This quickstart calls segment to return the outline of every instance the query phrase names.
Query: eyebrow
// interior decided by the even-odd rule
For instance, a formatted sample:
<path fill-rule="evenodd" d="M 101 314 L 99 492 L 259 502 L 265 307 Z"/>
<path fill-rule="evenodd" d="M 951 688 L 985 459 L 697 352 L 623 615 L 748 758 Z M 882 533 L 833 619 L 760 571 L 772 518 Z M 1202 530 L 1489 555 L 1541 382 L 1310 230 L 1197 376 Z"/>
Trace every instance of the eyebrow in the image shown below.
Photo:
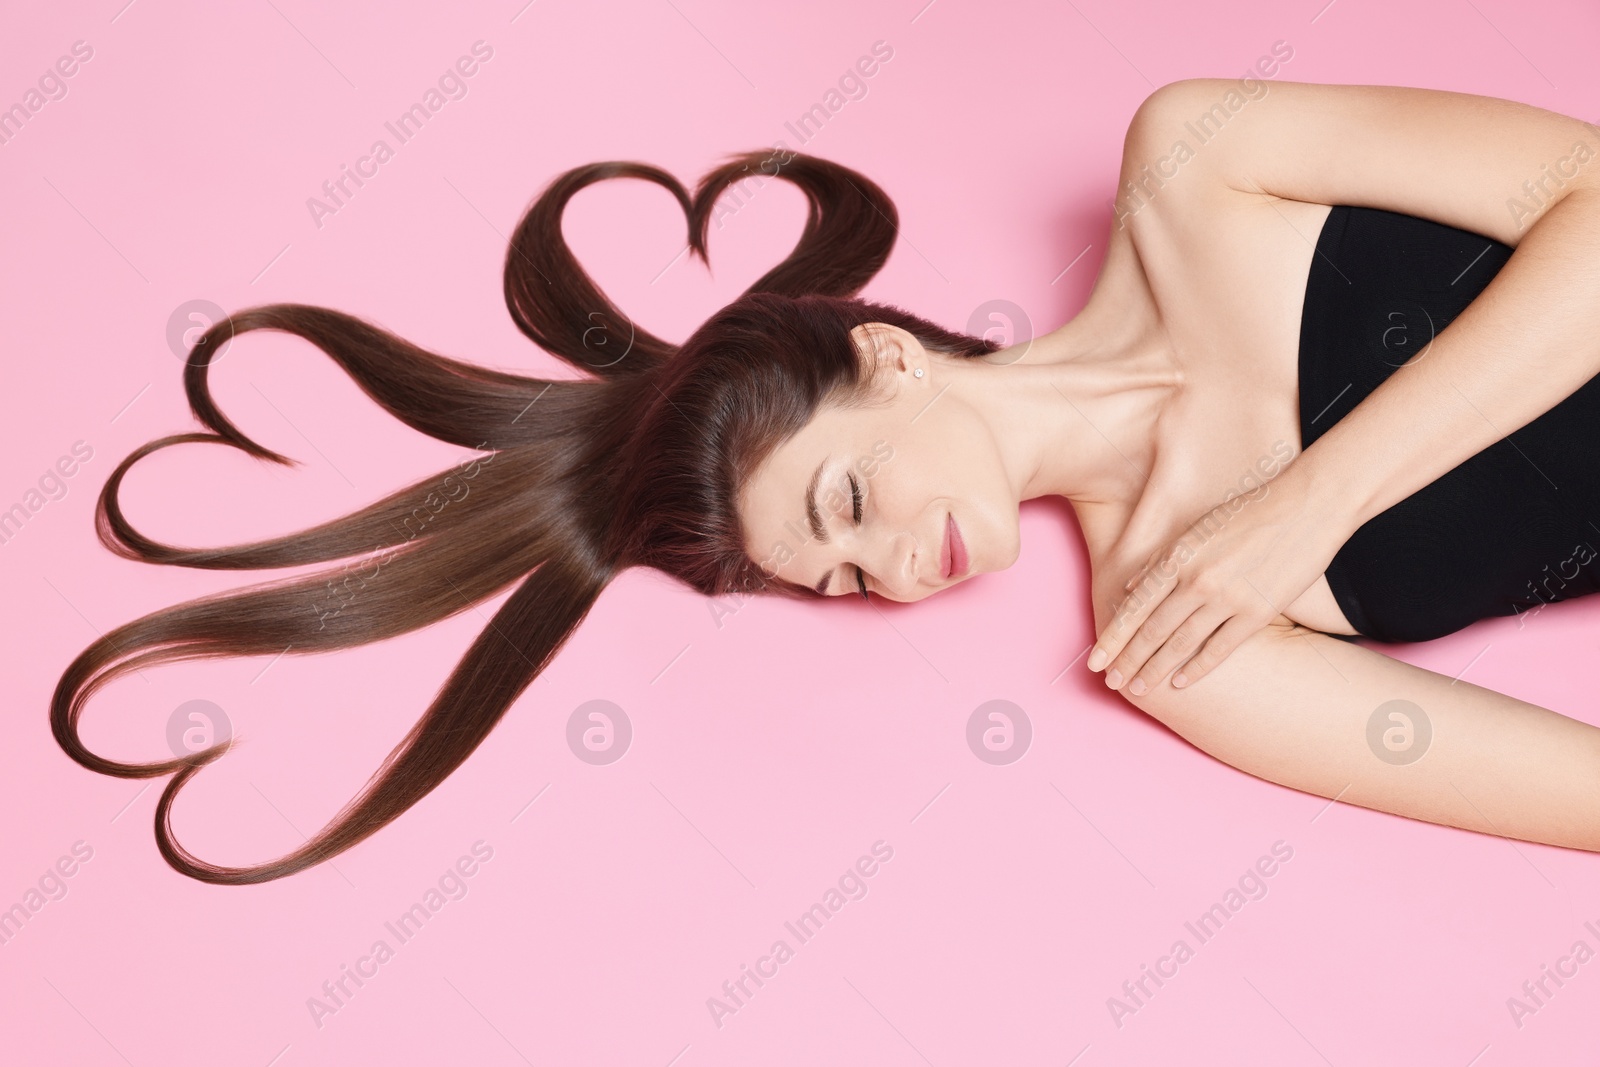
<path fill-rule="evenodd" d="M 829 537 L 822 520 L 816 500 L 816 492 L 828 457 L 824 457 L 817 467 L 810 479 L 805 494 L 805 511 L 811 531 L 820 543 L 829 544 Z M 830 569 L 813 587 L 817 595 L 827 595 L 827 589 L 833 573 Z"/>

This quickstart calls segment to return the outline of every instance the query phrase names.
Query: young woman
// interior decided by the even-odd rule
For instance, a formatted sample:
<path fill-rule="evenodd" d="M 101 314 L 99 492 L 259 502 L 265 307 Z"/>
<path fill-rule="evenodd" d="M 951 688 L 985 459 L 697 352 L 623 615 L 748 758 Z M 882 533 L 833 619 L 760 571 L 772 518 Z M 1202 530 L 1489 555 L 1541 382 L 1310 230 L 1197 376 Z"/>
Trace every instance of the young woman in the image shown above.
<path fill-rule="evenodd" d="M 278 878 L 331 858 L 396 818 L 464 761 L 570 635 L 613 575 L 635 564 L 659 568 L 708 596 L 876 594 L 910 602 L 1017 559 L 1019 502 L 1052 493 L 1071 501 L 1089 550 L 1098 668 L 1127 699 L 1217 758 L 1265 779 L 1364 806 L 1521 839 L 1600 850 L 1600 730 L 1539 707 L 1398 661 L 1345 639 L 1419 640 L 1597 587 L 1581 545 L 1600 542 L 1600 454 L 1590 429 L 1600 412 L 1600 215 L 1594 130 L 1575 119 L 1504 100 L 1416 89 L 1275 82 L 1248 96 L 1227 80 L 1170 83 L 1147 98 L 1129 125 L 1109 249 L 1087 306 L 1053 333 L 1006 349 L 855 295 L 883 264 L 897 233 L 893 203 L 862 174 L 794 152 L 741 154 L 704 177 L 692 198 L 671 175 L 639 163 L 602 163 L 563 173 L 537 198 L 514 233 L 504 269 L 507 307 L 525 335 L 586 373 L 577 380 L 533 380 L 439 357 L 347 314 L 291 303 L 252 308 L 210 328 L 191 352 L 184 385 L 204 432 L 163 437 L 131 453 L 108 478 L 96 516 L 103 542 L 130 559 L 209 568 L 270 568 L 344 560 L 338 567 L 190 602 L 123 625 L 94 642 L 64 671 L 50 712 L 57 741 L 86 768 L 123 777 L 173 776 L 157 805 L 156 841 L 171 866 L 201 880 L 235 885 Z M 147 664 L 192 657 L 328 651 L 400 634 L 463 610 L 519 582 L 408 736 L 343 813 L 299 850 L 258 867 L 217 867 L 186 852 L 170 833 L 173 797 L 229 743 L 155 764 L 118 763 L 87 750 L 76 729 L 87 700 L 110 679 Z M 292 462 L 243 436 L 209 399 L 206 367 L 220 344 L 253 328 L 291 331 L 324 349 L 381 405 L 414 428 L 483 454 L 343 518 L 288 537 L 219 549 L 174 548 L 141 536 L 119 512 L 117 489 L 132 463 L 174 443 L 222 442 L 272 462 Z M 560 213 L 574 192 L 605 177 L 641 177 L 671 190 L 688 216 L 691 249 L 703 259 L 710 209 L 729 183 L 761 174 L 794 182 L 810 200 L 808 226 L 792 254 L 677 347 L 634 327 L 593 285 L 561 240 Z"/>

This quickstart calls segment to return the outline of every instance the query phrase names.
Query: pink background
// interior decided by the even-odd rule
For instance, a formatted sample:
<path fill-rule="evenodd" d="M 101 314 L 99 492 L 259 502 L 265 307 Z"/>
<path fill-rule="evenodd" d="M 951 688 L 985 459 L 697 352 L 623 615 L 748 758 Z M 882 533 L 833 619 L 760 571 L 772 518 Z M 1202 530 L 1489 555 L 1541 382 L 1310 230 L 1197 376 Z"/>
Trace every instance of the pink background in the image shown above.
<path fill-rule="evenodd" d="M 899 204 L 904 238 L 866 293 L 962 329 L 986 300 L 1013 300 L 1043 333 L 1081 307 L 1101 259 L 1124 125 L 1153 87 L 1187 76 L 1236 77 L 1281 39 L 1295 50 L 1280 79 L 1426 86 L 1509 97 L 1594 120 L 1600 11 L 1584 2 L 1291 3 L 737 3 L 697 0 L 617 4 L 322 5 L 293 0 L 237 5 L 31 5 L 0 34 L 0 103 L 11 104 L 80 39 L 94 55 L 0 152 L 6 351 L 0 509 L 17 502 L 80 439 L 94 454 L 0 551 L 9 614 L 0 909 L 19 902 L 78 841 L 93 854 L 0 950 L 0 1034 L 11 1062 L 304 1064 L 457 1062 L 1011 1064 L 1505 1064 L 1550 1060 L 1594 1043 L 1600 962 L 1590 962 L 1519 1028 L 1505 1002 L 1600 922 L 1600 857 L 1413 822 L 1268 785 L 1207 757 L 1109 693 L 1078 659 L 1091 637 L 1081 542 L 1065 505 L 1026 504 L 1018 564 L 920 605 L 752 602 L 719 623 L 706 600 L 654 572 L 628 572 L 464 768 L 377 837 L 311 872 L 255 888 L 207 887 L 169 870 L 151 840 L 158 783 L 102 778 L 67 760 L 50 737 L 46 707 L 61 670 L 100 631 L 195 595 L 265 577 L 136 565 L 111 556 L 93 535 L 93 500 L 116 462 L 146 440 L 194 428 L 164 331 L 175 307 L 202 297 L 229 309 L 286 299 L 363 315 L 443 354 L 539 375 L 569 372 L 514 331 L 500 293 L 504 238 L 543 183 L 570 166 L 608 158 L 651 161 L 691 184 L 726 153 L 785 143 L 862 169 Z M 498 600 L 418 634 L 334 656 L 182 663 L 122 679 L 93 698 L 83 728 L 91 747 L 128 760 L 165 758 L 168 716 L 189 699 L 219 704 L 245 742 L 189 785 L 175 811 L 180 840 L 203 858 L 240 865 L 280 856 L 333 816 L 409 728 Z M 259 332 L 235 342 L 212 375 L 220 406 L 252 437 L 305 462 L 291 471 L 218 448 L 169 449 L 133 469 L 123 499 L 136 527 L 175 544 L 233 544 L 339 516 L 462 456 L 395 423 L 308 343 Z M 566 219 L 576 253 L 620 306 L 657 334 L 678 340 L 789 250 L 805 215 L 797 189 L 770 184 L 712 232 L 713 273 L 681 258 L 685 226 L 664 189 L 620 180 L 580 193 Z M 1591 720 L 1597 603 L 1574 602 L 1392 654 Z M 435 118 L 319 229 L 304 204 L 480 38 L 494 54 Z M 597 698 L 623 707 L 635 732 L 624 758 L 603 767 L 579 761 L 564 740 L 572 709 Z M 993 767 L 967 747 L 968 716 L 994 698 L 1023 708 L 1034 735 L 1021 761 Z M 1281 840 L 1294 854 L 1214 939 L 1201 945 L 1184 929 Z M 808 944 L 784 930 L 879 840 L 894 854 Z M 786 129 L 881 39 L 894 55 L 807 145 Z M 406 944 L 385 929 L 480 840 L 493 854 Z M 1119 1028 L 1106 1002 L 1182 937 L 1196 954 Z M 719 1028 L 706 1003 L 782 937 L 795 954 Z M 382 938 L 395 954 L 319 1024 L 307 1003 Z"/>

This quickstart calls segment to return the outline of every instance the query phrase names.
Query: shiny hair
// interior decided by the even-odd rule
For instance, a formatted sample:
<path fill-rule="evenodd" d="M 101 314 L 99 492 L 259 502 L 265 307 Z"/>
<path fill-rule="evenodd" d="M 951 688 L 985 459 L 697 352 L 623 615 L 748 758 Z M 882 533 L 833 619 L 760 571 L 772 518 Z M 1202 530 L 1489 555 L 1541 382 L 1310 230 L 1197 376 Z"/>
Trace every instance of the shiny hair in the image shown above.
<path fill-rule="evenodd" d="M 849 332 L 864 322 L 902 327 L 932 351 L 973 358 L 999 349 L 997 342 L 947 330 L 898 308 L 853 297 L 886 261 L 898 230 L 895 206 L 878 186 L 847 167 L 794 152 L 737 153 L 700 180 L 693 198 L 672 175 L 644 163 L 616 161 L 579 166 L 556 177 L 529 206 L 509 241 L 503 290 L 512 321 L 530 340 L 585 373 L 572 381 L 526 377 L 441 357 L 355 316 L 316 306 L 281 302 L 248 308 L 214 324 L 195 342 L 186 359 L 184 386 L 193 415 L 208 431 L 165 436 L 135 449 L 111 473 L 98 499 L 95 524 L 102 543 L 125 559 L 207 569 L 268 569 L 341 561 L 338 566 L 198 598 L 124 623 L 94 641 L 63 671 L 49 712 L 55 738 L 69 757 L 90 770 L 127 779 L 172 775 L 156 807 L 154 837 L 165 861 L 184 875 L 217 884 L 249 884 L 280 878 L 335 857 L 401 815 L 463 763 L 571 635 L 614 575 L 635 564 L 657 568 L 709 597 L 757 592 L 811 598 L 813 590 L 779 578 L 747 555 L 737 507 L 741 486 L 772 449 L 803 427 L 823 403 L 862 403 L 872 376 Z M 228 868 L 198 859 L 173 838 L 172 803 L 188 780 L 229 749 L 233 738 L 157 763 L 124 763 L 90 751 L 79 737 L 79 719 L 91 695 L 116 677 L 154 664 L 194 658 L 319 653 L 407 633 L 468 609 L 515 583 L 516 588 L 463 655 L 428 708 L 355 797 L 304 845 L 270 863 Z M 475 452 L 473 459 L 411 484 L 344 517 L 283 537 L 217 548 L 183 548 L 152 541 L 131 526 L 118 503 L 119 487 L 132 464 L 161 449 L 187 443 L 222 443 L 274 464 L 296 462 L 249 439 L 215 406 L 206 383 L 213 354 L 238 335 L 263 328 L 303 337 L 337 362 L 367 395 L 410 428 Z M 690 250 L 708 265 L 705 225 L 726 186 L 759 173 L 798 185 L 810 203 L 805 228 L 792 253 L 677 346 L 656 337 L 623 316 L 576 261 L 561 235 L 561 213 L 575 192 L 606 177 L 644 178 L 669 190 L 687 215 Z"/>

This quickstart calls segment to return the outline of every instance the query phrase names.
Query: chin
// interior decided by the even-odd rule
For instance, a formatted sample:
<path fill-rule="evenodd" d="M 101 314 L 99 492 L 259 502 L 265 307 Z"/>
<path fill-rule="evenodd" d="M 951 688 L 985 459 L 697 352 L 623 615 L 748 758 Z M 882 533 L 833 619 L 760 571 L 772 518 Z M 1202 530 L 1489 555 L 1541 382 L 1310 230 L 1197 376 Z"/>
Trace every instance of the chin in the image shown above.
<path fill-rule="evenodd" d="M 1013 536 L 1007 546 L 1007 555 L 1005 561 L 997 567 L 987 568 L 989 570 L 1006 570 L 1013 566 L 1020 557 L 1021 546 L 1019 537 Z M 974 573 L 977 573 L 978 569 L 975 562 L 974 567 Z"/>

